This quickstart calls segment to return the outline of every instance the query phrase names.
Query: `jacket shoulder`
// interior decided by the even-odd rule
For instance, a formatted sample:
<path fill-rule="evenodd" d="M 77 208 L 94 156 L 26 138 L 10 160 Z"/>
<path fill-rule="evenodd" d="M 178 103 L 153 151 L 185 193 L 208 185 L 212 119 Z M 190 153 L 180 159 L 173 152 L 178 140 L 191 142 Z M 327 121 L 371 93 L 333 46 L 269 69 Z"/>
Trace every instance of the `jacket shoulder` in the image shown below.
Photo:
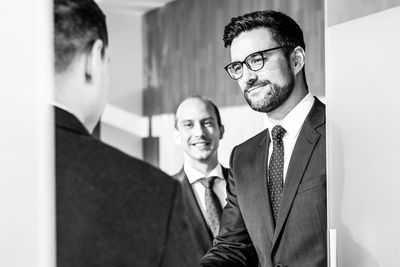
<path fill-rule="evenodd" d="M 159 169 L 141 160 L 131 156 L 121 151 L 90 136 L 78 135 L 67 131 L 57 130 L 56 139 L 56 161 L 59 174 L 70 175 L 74 175 L 83 179 L 97 181 L 97 182 L 114 184 L 118 181 L 124 183 L 135 185 L 135 187 L 159 187 L 162 192 L 173 191 L 177 182 L 168 175 Z"/>
<path fill-rule="evenodd" d="M 179 172 L 178 172 L 173 175 L 171 175 L 172 178 L 177 181 L 181 183 L 186 179 L 186 175 L 184 171 L 183 167 L 182 167 Z"/>
<path fill-rule="evenodd" d="M 252 150 L 256 147 L 262 144 L 266 141 L 266 137 L 268 134 L 268 129 L 265 129 L 262 131 L 238 145 L 234 148 L 237 151 L 243 151 Z"/>

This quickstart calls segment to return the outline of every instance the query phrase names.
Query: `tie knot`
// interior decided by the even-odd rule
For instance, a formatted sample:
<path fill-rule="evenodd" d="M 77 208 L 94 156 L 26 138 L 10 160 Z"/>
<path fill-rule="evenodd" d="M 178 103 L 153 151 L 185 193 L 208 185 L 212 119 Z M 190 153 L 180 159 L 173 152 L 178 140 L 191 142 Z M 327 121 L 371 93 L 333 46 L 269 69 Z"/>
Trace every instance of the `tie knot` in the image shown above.
<path fill-rule="evenodd" d="M 214 183 L 215 179 L 219 178 L 215 176 L 210 176 L 212 177 L 206 177 L 199 179 L 199 181 L 204 187 L 208 189 L 212 187 Z"/>
<path fill-rule="evenodd" d="M 272 135 L 272 139 L 275 141 L 281 141 L 283 137 L 286 132 L 286 131 L 282 126 L 278 125 L 274 126 L 271 133 Z"/>

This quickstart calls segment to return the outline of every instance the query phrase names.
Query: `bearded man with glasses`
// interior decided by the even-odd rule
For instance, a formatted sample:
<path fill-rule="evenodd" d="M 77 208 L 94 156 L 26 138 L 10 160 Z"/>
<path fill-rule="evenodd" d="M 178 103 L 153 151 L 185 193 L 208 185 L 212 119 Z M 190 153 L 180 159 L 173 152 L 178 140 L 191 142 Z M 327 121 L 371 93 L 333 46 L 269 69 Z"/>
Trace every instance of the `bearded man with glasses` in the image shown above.
<path fill-rule="evenodd" d="M 230 77 L 238 82 L 246 100 L 252 109 L 267 114 L 267 129 L 234 148 L 230 160 L 230 172 L 227 189 L 227 204 L 223 211 L 219 233 L 215 240 L 214 245 L 202 260 L 202 266 L 209 266 L 318 267 L 327 266 L 326 213 L 326 160 L 325 105 L 309 93 L 305 72 L 305 44 L 302 31 L 294 20 L 281 12 L 271 11 L 258 11 L 234 18 L 225 28 L 224 38 L 225 47 L 229 47 L 232 61 L 225 68 Z"/>

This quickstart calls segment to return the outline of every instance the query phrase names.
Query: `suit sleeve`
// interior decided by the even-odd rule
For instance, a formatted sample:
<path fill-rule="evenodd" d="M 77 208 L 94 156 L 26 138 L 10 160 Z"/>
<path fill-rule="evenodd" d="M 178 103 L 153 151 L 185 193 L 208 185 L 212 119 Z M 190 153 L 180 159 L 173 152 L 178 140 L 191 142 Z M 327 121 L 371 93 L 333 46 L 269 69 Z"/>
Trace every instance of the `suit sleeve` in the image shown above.
<path fill-rule="evenodd" d="M 225 267 L 257 266 L 258 262 L 257 255 L 243 220 L 239 205 L 235 183 L 235 177 L 234 173 L 235 167 L 233 164 L 235 156 L 235 148 L 232 152 L 230 159 L 230 168 L 227 189 L 227 204 L 224 209 L 222 214 L 220 230 L 218 235 L 214 241 L 214 245 L 206 254 L 202 259 L 201 264 L 202 267 Z"/>
<path fill-rule="evenodd" d="M 189 230 L 187 221 L 187 216 L 184 216 L 185 212 L 183 202 L 182 190 L 180 184 L 176 182 L 174 198 L 170 211 L 170 217 L 168 221 L 167 231 L 166 236 L 163 255 L 159 267 L 169 267 L 188 266 L 186 267 L 198 266 L 194 249 L 194 245 L 192 245 L 192 239 Z"/>

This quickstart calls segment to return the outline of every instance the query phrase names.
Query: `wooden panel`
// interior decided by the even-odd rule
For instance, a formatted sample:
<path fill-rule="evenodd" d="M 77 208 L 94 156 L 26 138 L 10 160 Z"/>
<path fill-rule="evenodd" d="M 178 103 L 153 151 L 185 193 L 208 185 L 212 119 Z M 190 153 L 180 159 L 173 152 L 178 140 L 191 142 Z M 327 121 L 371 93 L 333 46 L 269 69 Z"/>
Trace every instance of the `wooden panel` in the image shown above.
<path fill-rule="evenodd" d="M 265 0 L 244 1 L 240 0 L 177 0 L 160 9 L 149 12 L 144 17 L 143 25 L 144 35 L 144 114 L 149 115 L 168 113 L 172 113 L 181 100 L 191 95 L 200 94 L 212 98 L 218 106 L 232 106 L 246 104 L 236 81 L 230 79 L 223 68 L 230 61 L 229 50 L 223 47 L 222 39 L 224 27 L 232 17 L 253 11 L 267 9 L 267 8 L 282 11 L 295 19 L 303 29 L 308 53 L 306 66 L 307 78 L 312 93 L 319 96 L 324 96 L 324 9 L 322 0 L 295 0 L 291 1 Z"/>

